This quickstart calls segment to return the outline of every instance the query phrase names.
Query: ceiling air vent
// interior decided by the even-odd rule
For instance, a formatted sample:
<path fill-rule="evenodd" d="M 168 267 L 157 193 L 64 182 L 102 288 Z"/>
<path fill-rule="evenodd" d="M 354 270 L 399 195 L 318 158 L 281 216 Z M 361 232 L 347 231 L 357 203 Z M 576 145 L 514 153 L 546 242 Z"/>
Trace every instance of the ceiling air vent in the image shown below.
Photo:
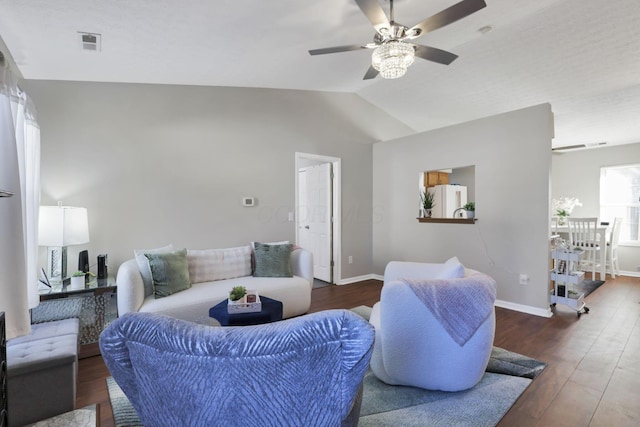
<path fill-rule="evenodd" d="M 100 52 L 101 48 L 101 35 L 99 34 L 91 33 L 79 32 L 80 37 L 81 41 L 81 48 L 86 51 Z"/>
<path fill-rule="evenodd" d="M 596 143 L 582 144 L 566 146 L 559 147 L 553 148 L 552 149 L 553 152 L 560 152 L 584 148 L 602 146 L 607 144 L 607 142 L 598 142 Z"/>

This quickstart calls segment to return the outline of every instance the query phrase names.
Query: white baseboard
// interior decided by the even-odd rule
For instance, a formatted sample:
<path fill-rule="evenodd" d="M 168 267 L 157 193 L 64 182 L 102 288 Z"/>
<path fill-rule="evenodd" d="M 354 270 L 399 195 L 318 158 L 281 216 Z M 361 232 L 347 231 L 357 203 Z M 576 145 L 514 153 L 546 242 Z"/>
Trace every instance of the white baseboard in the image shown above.
<path fill-rule="evenodd" d="M 340 285 L 344 285 L 362 281 L 375 279 L 373 280 L 382 280 L 382 276 L 373 274 L 367 274 L 369 275 L 365 275 L 348 278 L 344 278 L 337 284 Z"/>
<path fill-rule="evenodd" d="M 622 271 L 621 269 L 620 274 L 621 276 L 638 277 L 640 277 L 640 272 L 628 271 Z"/>
<path fill-rule="evenodd" d="M 547 318 L 553 317 L 553 313 L 550 308 L 544 309 L 510 302 L 501 300 L 496 300 L 495 305 L 499 307 L 524 313 Z M 345 285 L 366 280 L 378 280 L 383 281 L 383 276 L 376 274 L 365 275 L 342 279 L 338 285 Z M 621 271 L 621 276 L 640 277 L 640 272 Z"/>
<path fill-rule="evenodd" d="M 544 309 L 539 308 L 510 302 L 501 300 L 496 300 L 495 305 L 499 307 L 511 310 L 517 311 L 542 317 L 550 318 L 553 314 L 550 308 Z"/>

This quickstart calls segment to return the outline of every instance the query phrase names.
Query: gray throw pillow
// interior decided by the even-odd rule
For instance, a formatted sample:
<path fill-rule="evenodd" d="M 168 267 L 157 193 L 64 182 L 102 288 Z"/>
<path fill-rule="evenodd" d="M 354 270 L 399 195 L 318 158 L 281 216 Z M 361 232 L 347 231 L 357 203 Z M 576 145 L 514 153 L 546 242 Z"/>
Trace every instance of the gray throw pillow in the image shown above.
<path fill-rule="evenodd" d="M 282 244 L 272 245 L 255 242 L 254 246 L 255 260 L 255 269 L 253 275 L 255 277 L 293 277 L 290 260 L 292 248 L 292 244 Z"/>
<path fill-rule="evenodd" d="M 151 277 L 151 273 L 148 261 L 144 254 L 151 253 L 165 253 L 172 252 L 174 249 L 172 244 L 163 247 L 152 249 L 144 249 L 134 250 L 134 256 L 144 284 L 144 297 L 151 296 L 154 292 L 153 285 Z"/>
<path fill-rule="evenodd" d="M 156 298 L 166 297 L 177 292 L 182 291 L 191 287 L 188 269 L 187 254 L 186 249 L 183 249 L 168 253 L 144 254 L 148 260 L 154 289 L 154 294 Z"/>

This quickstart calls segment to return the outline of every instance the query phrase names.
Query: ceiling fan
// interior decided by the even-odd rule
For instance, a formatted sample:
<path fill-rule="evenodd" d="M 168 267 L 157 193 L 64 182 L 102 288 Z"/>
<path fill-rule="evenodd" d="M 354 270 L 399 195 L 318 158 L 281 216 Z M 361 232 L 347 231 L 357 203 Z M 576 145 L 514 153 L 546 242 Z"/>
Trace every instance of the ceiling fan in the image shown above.
<path fill-rule="evenodd" d="M 424 20 L 410 28 L 394 21 L 393 0 L 389 0 L 390 4 L 390 14 L 388 19 L 378 0 L 354 0 L 359 7 L 373 25 L 376 31 L 373 42 L 365 45 L 345 45 L 313 50 L 309 50 L 310 55 L 320 55 L 364 49 L 375 49 L 372 55 L 372 64 L 364 75 L 364 80 L 374 78 L 379 74 L 386 79 L 398 78 L 404 75 L 416 56 L 423 59 L 447 65 L 454 61 L 458 56 L 452 53 L 432 47 L 408 42 L 436 29 L 446 26 L 487 6 L 484 0 L 464 0 Z"/>

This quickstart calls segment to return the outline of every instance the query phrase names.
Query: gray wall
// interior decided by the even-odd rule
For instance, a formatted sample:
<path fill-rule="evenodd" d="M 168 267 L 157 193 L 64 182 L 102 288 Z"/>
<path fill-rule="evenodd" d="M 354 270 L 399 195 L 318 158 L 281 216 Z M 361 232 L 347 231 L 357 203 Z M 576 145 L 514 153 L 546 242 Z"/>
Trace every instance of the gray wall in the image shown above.
<path fill-rule="evenodd" d="M 552 154 L 552 197 L 577 197 L 584 206 L 576 206 L 571 214 L 575 217 L 600 217 L 599 201 L 600 193 L 600 167 L 615 166 L 640 163 L 640 143 L 580 150 Z M 637 269 L 640 265 L 640 246 L 620 246 L 618 256 L 621 271 L 627 274 L 640 275 Z"/>
<path fill-rule="evenodd" d="M 449 176 L 449 183 L 462 185 L 467 187 L 467 201 L 471 202 L 475 201 L 475 166 L 469 166 L 467 167 L 459 167 L 453 170 L 453 171 Z"/>
<path fill-rule="evenodd" d="M 391 260 L 441 262 L 456 255 L 465 266 L 482 271 L 495 278 L 498 284 L 498 298 L 504 306 L 543 315 L 548 315 L 549 219 L 549 181 L 551 162 L 552 113 L 548 103 L 520 110 L 374 145 L 373 161 L 374 187 L 373 257 L 375 274 L 383 274 L 385 266 Z M 416 219 L 416 178 L 421 171 L 475 165 L 475 196 L 477 221 L 474 225 L 457 224 L 418 223 Z M 519 273 L 527 274 L 531 279 L 527 285 L 519 285 Z"/>
<path fill-rule="evenodd" d="M 88 207 L 91 243 L 86 246 L 69 248 L 69 270 L 75 270 L 78 250 L 87 248 L 93 263 L 98 253 L 108 253 L 112 272 L 138 248 L 149 248 L 172 243 L 178 247 L 197 248 L 216 248 L 244 245 L 250 241 L 295 240 L 294 222 L 288 222 L 287 214 L 294 211 L 295 151 L 342 158 L 343 258 L 351 254 L 356 262 L 350 265 L 343 260 L 342 278 L 365 275 L 371 272 L 372 143 L 410 133 L 410 129 L 353 94 L 209 87 L 36 81 L 27 81 L 26 88 L 37 106 L 42 138 L 42 205 L 53 204 L 60 199 L 66 205 Z M 241 207 L 242 196 L 257 197 L 257 207 Z M 45 264 L 45 253 L 41 250 L 40 265 Z"/>

